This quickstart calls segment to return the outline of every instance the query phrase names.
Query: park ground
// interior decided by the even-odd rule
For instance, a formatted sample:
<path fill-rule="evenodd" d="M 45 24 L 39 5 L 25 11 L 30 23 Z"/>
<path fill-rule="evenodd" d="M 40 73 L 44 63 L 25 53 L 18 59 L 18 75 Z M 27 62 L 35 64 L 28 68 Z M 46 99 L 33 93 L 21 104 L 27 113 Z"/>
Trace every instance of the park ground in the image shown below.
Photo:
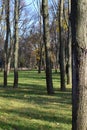
<path fill-rule="evenodd" d="M 11 86 L 13 86 L 13 73 L 12 71 L 8 77 L 8 86 L 9 87 L 5 88 L 2 87 L 3 83 L 3 74 L 4 73 L 0 72 L 0 130 L 71 130 L 71 120 L 72 115 L 71 110 L 72 109 L 71 102 L 71 90 L 70 86 L 67 86 L 67 90 L 65 92 L 61 92 L 59 88 L 60 86 L 60 80 L 59 73 L 55 74 L 53 71 L 53 81 L 55 93 L 54 95 L 47 95 L 46 89 L 45 76 L 45 72 L 43 72 L 40 74 L 37 73 L 37 71 L 19 71 L 19 88 L 15 89 Z"/>

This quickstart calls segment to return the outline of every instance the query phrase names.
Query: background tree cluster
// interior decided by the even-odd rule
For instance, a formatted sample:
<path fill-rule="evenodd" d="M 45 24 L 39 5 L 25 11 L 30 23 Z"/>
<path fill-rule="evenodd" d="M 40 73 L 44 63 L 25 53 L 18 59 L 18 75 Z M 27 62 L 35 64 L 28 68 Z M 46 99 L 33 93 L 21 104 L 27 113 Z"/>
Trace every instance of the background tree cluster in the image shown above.
<path fill-rule="evenodd" d="M 69 24 L 70 24 L 69 20 L 70 6 L 70 2 L 69 0 L 63 1 L 64 0 L 56 1 L 58 0 L 53 1 L 53 0 L 48 1 L 44 1 L 38 0 L 30 2 L 29 3 L 23 0 L 11 0 L 7 1 L 1 0 L 0 3 L 1 7 L 0 8 L 1 9 L 0 14 L 1 17 L 0 22 L 1 26 L 0 27 L 1 33 L 0 38 L 1 42 L 0 47 L 1 56 L 0 61 L 1 68 L 4 68 L 4 86 L 7 86 L 7 76 L 10 70 L 10 68 L 14 68 L 14 86 L 16 87 L 18 83 L 18 68 L 25 68 L 30 69 L 37 68 L 40 74 L 41 70 L 46 70 L 49 75 L 48 78 L 51 74 L 51 69 L 54 68 L 56 73 L 58 69 L 60 69 L 61 83 L 61 90 L 65 90 L 66 86 L 65 81 L 66 71 L 67 73 L 67 83 L 71 83 L 71 48 L 70 35 L 70 31 Z M 47 80 L 48 81 L 49 77 Z"/>
<path fill-rule="evenodd" d="M 36 13 L 34 8 L 33 5 L 29 4 L 31 5 L 25 5 L 28 3 L 23 2 L 23 0 L 21 2 L 20 12 L 19 21 L 19 34 L 20 36 L 19 41 L 22 41 L 23 39 L 24 44 L 28 45 L 27 44 L 27 41 L 31 42 L 32 46 L 32 48 L 37 49 L 35 48 L 39 48 L 40 40 L 43 41 L 42 37 L 41 39 L 37 38 L 43 35 L 43 30 L 42 15 L 41 6 L 42 2 L 40 1 L 39 5 L 36 5 L 36 9 L 37 11 Z M 52 46 L 52 52 L 53 50 L 55 54 L 57 50 L 58 52 L 58 46 L 57 48 L 58 40 L 58 36 L 59 30 L 58 19 L 59 3 L 56 1 L 57 2 L 51 1 L 49 3 L 49 12 L 50 16 L 49 17 L 50 23 L 49 27 L 50 25 L 50 37 L 52 38 L 50 38 Z M 63 24 L 64 27 L 67 31 L 67 26 L 66 19 L 68 18 L 64 19 Z M 66 15 L 66 16 L 68 15 L 67 12 L 67 7 L 65 7 Z M 11 25 L 10 29 L 11 28 L 13 34 L 13 28 Z M 64 37 L 67 38 L 66 35 L 67 34 L 62 34 L 66 36 Z M 28 13 L 30 11 L 30 13 L 29 15 Z M 30 10 L 32 8 L 33 8 L 31 11 Z M 11 20 L 10 22 L 12 22 Z M 5 29 L 4 31 L 6 31 Z M 2 34 L 1 36 L 3 36 Z M 3 31 L 3 28 L 2 29 Z"/>

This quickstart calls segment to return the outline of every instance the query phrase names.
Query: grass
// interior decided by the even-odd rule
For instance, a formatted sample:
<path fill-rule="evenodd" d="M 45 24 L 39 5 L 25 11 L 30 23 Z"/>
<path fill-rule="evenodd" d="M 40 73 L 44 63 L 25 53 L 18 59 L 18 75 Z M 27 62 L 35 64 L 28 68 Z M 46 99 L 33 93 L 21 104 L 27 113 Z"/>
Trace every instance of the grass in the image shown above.
<path fill-rule="evenodd" d="M 9 87 L 4 89 L 5 88 L 0 87 L 0 130 L 71 130 L 71 91 L 69 87 L 66 92 L 63 92 L 59 91 L 59 83 L 60 81 L 59 74 L 57 74 L 53 73 L 53 78 L 55 94 L 51 96 L 47 95 L 46 89 L 45 76 L 44 72 L 43 72 L 40 74 L 37 73 L 37 71 L 19 71 L 19 88 L 15 89 L 12 88 L 13 82 L 13 75 L 12 71 L 8 78 L 8 83 Z M 3 76 L 2 71 L 0 74 L 0 83 L 2 87 Z"/>

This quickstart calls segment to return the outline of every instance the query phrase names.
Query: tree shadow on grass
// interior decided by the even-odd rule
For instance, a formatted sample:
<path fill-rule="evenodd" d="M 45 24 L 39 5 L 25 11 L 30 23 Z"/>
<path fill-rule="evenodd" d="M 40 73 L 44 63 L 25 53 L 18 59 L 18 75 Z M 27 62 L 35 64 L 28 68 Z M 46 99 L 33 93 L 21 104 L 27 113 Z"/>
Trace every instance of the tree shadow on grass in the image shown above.
<path fill-rule="evenodd" d="M 9 121 L 8 123 L 4 121 L 0 121 L 0 128 L 3 130 L 37 130 L 32 126 L 27 126 L 20 124 L 20 125 L 15 123 L 11 124 Z"/>
<path fill-rule="evenodd" d="M 17 88 L 18 89 L 8 88 L 3 89 L 3 87 L 0 92 L 0 97 L 15 99 L 25 100 L 26 102 L 33 101 L 37 104 L 39 103 L 43 104 L 47 104 L 48 102 L 52 102 L 64 104 L 71 104 L 71 92 L 68 88 L 68 91 L 62 92 L 58 90 L 58 92 L 56 89 L 56 93 L 54 95 L 50 96 L 50 95 L 48 96 L 46 91 L 45 88 L 42 87 L 44 86 L 38 85 L 29 84 L 31 85 L 29 87 L 27 83 L 26 86 L 24 83 L 25 87 Z"/>
<path fill-rule="evenodd" d="M 22 120 L 22 117 L 28 119 L 30 118 L 32 120 L 33 119 L 37 120 L 46 121 L 52 123 L 50 122 L 55 122 L 67 124 L 71 124 L 71 118 L 70 117 L 66 117 L 66 115 L 59 115 L 59 116 L 54 112 L 51 113 L 47 111 L 47 112 L 43 110 L 36 108 L 38 109 L 34 108 L 29 107 L 31 108 L 26 108 L 16 109 L 18 108 L 14 109 L 6 109 L 5 107 L 4 111 L 2 108 L 0 111 L 4 113 L 4 112 L 10 114 L 12 114 L 21 118 Z"/>
<path fill-rule="evenodd" d="M 44 109 L 40 109 L 36 108 L 38 107 L 30 107 L 30 106 L 26 108 L 27 107 L 15 108 L 7 108 L 1 109 L 0 107 L 0 112 L 3 113 L 7 113 L 9 115 L 11 114 L 20 117 L 22 119 L 24 116 L 26 119 L 30 118 L 31 120 L 36 119 L 34 120 L 46 121 L 52 123 L 50 122 L 55 122 L 67 124 L 71 125 L 71 116 L 66 117 L 68 116 L 61 114 L 63 115 L 58 115 L 58 114 L 54 112 L 59 110 L 58 109 L 58 107 L 54 108 L 56 106 L 53 104 L 57 104 L 55 105 L 60 107 L 59 108 L 64 107 L 71 104 L 71 92 L 69 90 L 65 92 L 57 91 L 56 92 L 53 96 L 48 96 L 45 90 L 40 84 L 37 89 L 37 85 L 35 85 L 31 84 L 30 87 L 27 83 L 25 87 L 17 88 L 18 89 L 8 88 L 5 89 L 1 88 L 0 91 L 0 97 L 10 100 L 14 100 L 18 99 L 19 102 L 24 102 L 28 104 L 28 103 L 38 106 Z M 1 128 L 3 128 L 3 125 L 9 130 L 10 126 L 12 129 L 13 130 L 37 130 L 32 126 L 25 126 L 18 124 L 20 125 L 13 123 L 14 124 L 3 122 L 1 123 L 3 124 Z M 55 111 L 50 111 L 50 109 L 55 109 Z M 46 112 L 46 109 L 49 110 Z M 8 127 L 9 125 L 9 128 Z"/>

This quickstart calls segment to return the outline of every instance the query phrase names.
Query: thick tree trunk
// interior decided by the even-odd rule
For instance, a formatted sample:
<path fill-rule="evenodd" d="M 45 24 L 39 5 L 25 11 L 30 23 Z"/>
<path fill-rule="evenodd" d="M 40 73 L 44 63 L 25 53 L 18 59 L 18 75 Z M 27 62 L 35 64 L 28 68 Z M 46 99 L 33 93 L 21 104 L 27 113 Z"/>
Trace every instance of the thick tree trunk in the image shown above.
<path fill-rule="evenodd" d="M 77 66 L 77 57 L 76 42 L 76 24 L 75 26 L 76 22 L 76 18 L 77 6 L 76 2 L 77 0 L 72 1 L 74 0 L 72 0 L 71 3 L 71 14 L 70 18 L 71 22 L 72 36 L 72 130 L 77 130 L 77 122 L 76 124 L 77 118 L 77 101 L 78 93 L 77 95 L 78 89 L 78 81 L 77 68 L 76 70 Z"/>
<path fill-rule="evenodd" d="M 71 22 L 72 24 L 72 34 L 73 52 L 73 82 L 72 80 L 73 86 L 72 86 L 73 88 L 72 99 L 73 103 L 72 110 L 72 130 L 87 130 L 87 35 L 86 37 L 87 33 L 87 1 L 83 0 L 76 0 L 74 1 L 72 0 L 72 4 L 71 2 L 72 8 Z"/>
<path fill-rule="evenodd" d="M 79 93 L 78 98 L 78 103 L 77 118 L 77 130 L 87 130 L 87 1 L 83 0 L 79 1 L 81 0 L 78 0 L 77 5 L 77 15 L 76 30 L 76 40 L 77 44 L 78 56 L 78 69 L 77 67 L 78 71 L 77 70 L 78 74 L 78 92 L 79 90 L 78 95 Z"/>
<path fill-rule="evenodd" d="M 59 40 L 60 44 L 59 57 L 60 68 L 60 72 L 61 86 L 61 91 L 65 91 L 66 87 L 65 82 L 65 44 L 63 40 L 62 39 L 62 29 L 63 15 L 63 5 L 64 3 L 63 2 L 65 1 L 61 0 L 60 0 L 59 7 Z"/>
<path fill-rule="evenodd" d="M 52 76 L 51 61 L 51 51 L 50 42 L 49 27 L 49 23 L 48 8 L 48 0 L 42 0 L 43 15 L 43 23 L 44 37 L 45 50 L 46 56 L 46 78 L 47 90 L 48 94 L 53 94 L 54 93 L 53 89 Z"/>
<path fill-rule="evenodd" d="M 18 44 L 19 40 L 18 33 L 18 22 L 19 14 L 18 16 L 19 12 L 19 1 L 17 0 L 15 0 L 15 33 L 14 46 L 14 88 L 18 87 L 18 51 L 19 45 Z"/>

